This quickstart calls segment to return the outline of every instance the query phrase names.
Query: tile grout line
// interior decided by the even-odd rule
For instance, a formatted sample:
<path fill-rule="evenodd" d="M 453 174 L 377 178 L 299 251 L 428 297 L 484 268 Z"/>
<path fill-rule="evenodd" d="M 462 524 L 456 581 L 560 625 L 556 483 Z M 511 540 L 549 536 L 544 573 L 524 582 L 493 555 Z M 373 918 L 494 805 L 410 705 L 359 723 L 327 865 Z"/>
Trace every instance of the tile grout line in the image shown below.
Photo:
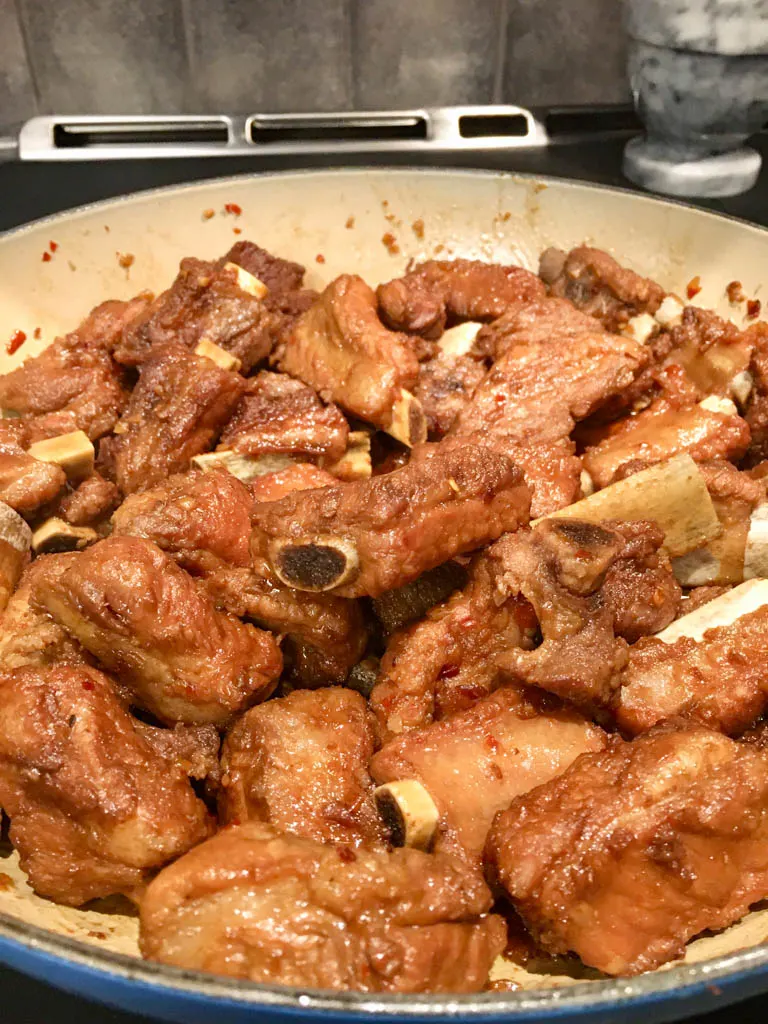
<path fill-rule="evenodd" d="M 503 102 L 504 94 L 504 87 L 507 53 L 507 43 L 509 12 L 509 0 L 498 0 L 497 27 L 497 38 L 494 75 L 491 100 L 494 104 Z M 513 103 L 516 98 L 512 97 Z"/>
<path fill-rule="evenodd" d="M 187 113 L 198 113 L 201 106 L 199 94 L 194 74 L 195 54 L 193 23 L 191 12 L 191 0 L 177 0 L 181 16 L 184 41 L 187 82 L 184 92 L 184 103 Z M 229 113 L 227 110 L 221 113 Z"/>
<path fill-rule="evenodd" d="M 41 94 L 32 54 L 32 49 L 28 35 L 24 17 L 21 10 L 22 0 L 12 0 L 12 7 L 15 12 L 23 47 L 33 94 L 35 110 L 36 114 L 52 112 L 42 109 Z"/>

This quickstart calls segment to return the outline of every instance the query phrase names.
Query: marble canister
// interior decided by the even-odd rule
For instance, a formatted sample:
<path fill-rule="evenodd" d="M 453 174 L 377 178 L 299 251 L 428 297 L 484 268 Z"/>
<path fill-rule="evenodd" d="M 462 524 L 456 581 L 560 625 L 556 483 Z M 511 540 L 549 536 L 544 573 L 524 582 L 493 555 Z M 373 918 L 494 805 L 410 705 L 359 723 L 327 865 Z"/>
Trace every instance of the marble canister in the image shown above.
<path fill-rule="evenodd" d="M 654 191 L 683 196 L 720 196 L 738 194 L 754 185 L 760 166 L 760 154 L 743 145 L 746 138 L 768 122 L 768 0 L 624 0 L 630 37 L 629 74 L 636 107 L 647 131 L 647 138 L 631 140 L 625 152 L 624 171 L 630 179 Z"/>

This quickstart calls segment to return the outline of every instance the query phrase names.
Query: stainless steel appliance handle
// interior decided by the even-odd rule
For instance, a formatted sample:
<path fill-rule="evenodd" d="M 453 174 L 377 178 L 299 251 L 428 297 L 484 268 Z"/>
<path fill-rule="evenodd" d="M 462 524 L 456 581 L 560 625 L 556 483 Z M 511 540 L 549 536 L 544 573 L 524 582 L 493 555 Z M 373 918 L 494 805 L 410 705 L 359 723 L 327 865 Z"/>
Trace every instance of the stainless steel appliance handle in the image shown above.
<path fill-rule="evenodd" d="M 25 123 L 19 133 L 17 158 L 39 161 L 264 155 L 371 153 L 450 151 L 473 151 L 545 146 L 550 139 L 542 121 L 528 109 L 512 105 L 462 106 L 394 111 L 298 114 L 139 116 L 38 116 Z"/>

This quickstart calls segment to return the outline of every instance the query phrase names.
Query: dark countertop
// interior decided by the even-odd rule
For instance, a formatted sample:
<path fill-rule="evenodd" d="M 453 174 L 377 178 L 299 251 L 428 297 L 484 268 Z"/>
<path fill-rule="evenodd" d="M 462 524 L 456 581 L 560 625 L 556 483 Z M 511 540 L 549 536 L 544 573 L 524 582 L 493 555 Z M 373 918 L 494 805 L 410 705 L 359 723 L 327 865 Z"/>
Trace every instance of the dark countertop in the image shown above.
<path fill-rule="evenodd" d="M 0 232 L 67 208 L 135 191 L 212 177 L 334 165 L 327 156 L 284 159 L 247 157 L 176 160 L 117 161 L 106 163 L 0 163 Z M 633 189 L 620 174 L 624 138 L 553 147 L 549 149 L 486 154 L 409 156 L 402 159 L 387 157 L 387 166 L 406 166 L 476 167 L 564 177 Z M 95 1006 L 0 967 L 0 989 L 3 993 L 2 1024 L 136 1024 L 150 1020 Z M 763 134 L 754 143 L 763 153 L 765 165 L 757 185 L 749 193 L 728 199 L 700 201 L 696 205 L 768 226 L 768 135 Z M 705 1024 L 763 1024 L 768 1008 L 767 997 L 757 997 L 697 1019 Z M 343 166 L 363 166 L 377 163 L 371 156 L 343 160 Z"/>

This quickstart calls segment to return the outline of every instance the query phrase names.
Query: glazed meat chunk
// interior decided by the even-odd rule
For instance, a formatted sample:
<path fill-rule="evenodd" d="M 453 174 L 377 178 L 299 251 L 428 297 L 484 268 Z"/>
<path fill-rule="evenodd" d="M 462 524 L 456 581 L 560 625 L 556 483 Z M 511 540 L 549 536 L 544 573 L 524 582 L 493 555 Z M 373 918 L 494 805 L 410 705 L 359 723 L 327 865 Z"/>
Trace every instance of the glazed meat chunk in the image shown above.
<path fill-rule="evenodd" d="M 232 450 L 253 456 L 276 453 L 316 460 L 324 458 L 332 463 L 339 459 L 346 451 L 349 426 L 337 406 L 323 404 L 314 390 L 301 382 L 285 375 L 263 371 L 247 382 L 245 393 L 220 438 L 219 448 Z"/>
<path fill-rule="evenodd" d="M 658 284 L 622 266 L 605 251 L 582 245 L 566 253 L 557 249 L 548 249 L 541 255 L 540 276 L 550 286 L 550 294 L 568 299 L 579 309 L 599 319 L 608 330 L 616 331 L 632 317 L 641 313 L 655 313 L 664 299 L 665 292 Z"/>
<path fill-rule="evenodd" d="M 478 992 L 485 983 L 491 963 L 504 946 L 506 931 L 501 918 L 486 914 L 492 899 L 482 880 L 449 860 L 412 850 L 397 850 L 392 853 L 352 850 L 279 833 L 269 826 L 254 821 L 225 829 L 162 872 L 151 885 L 141 905 L 140 944 L 143 956 L 160 962 L 259 982 L 325 989 L 351 989 L 368 992 Z"/>
<path fill-rule="evenodd" d="M 669 329 L 669 340 L 672 350 L 666 361 L 682 366 L 688 377 L 702 393 L 733 397 L 743 404 L 747 397 L 750 383 L 746 376 L 755 347 L 763 344 L 768 337 L 768 331 L 764 324 L 759 323 L 742 330 L 730 321 L 723 319 L 711 310 L 687 305 L 682 311 L 680 323 Z"/>
<path fill-rule="evenodd" d="M 438 353 L 434 358 L 422 364 L 418 383 L 414 391 L 415 397 L 421 402 L 426 418 L 430 438 L 440 439 L 449 431 L 459 414 L 469 401 L 486 374 L 486 368 L 483 362 L 469 356 L 454 358 Z"/>
<path fill-rule="evenodd" d="M 696 461 L 719 459 L 739 459 L 746 451 L 751 436 L 748 425 L 726 401 L 721 410 L 708 402 L 679 404 L 660 397 L 647 408 L 633 416 L 626 417 L 609 426 L 600 442 L 587 448 L 581 461 L 598 489 L 604 487 L 636 467 L 643 467 L 666 460 L 678 454 L 688 453 Z"/>
<path fill-rule="evenodd" d="M 368 764 L 374 750 L 374 720 L 362 697 L 352 690 L 334 687 L 317 690 L 299 690 L 250 710 L 231 727 L 223 746 L 222 767 L 224 784 L 219 804 L 222 822 L 264 821 L 278 830 L 321 842 L 340 843 L 354 847 L 382 845 L 385 836 L 373 799 Z"/>
<path fill-rule="evenodd" d="M 117 535 L 131 535 L 148 539 L 170 554 L 185 570 L 202 580 L 215 603 L 235 615 L 248 618 L 267 629 L 287 636 L 283 642 L 290 675 L 304 686 L 343 682 L 352 666 L 361 658 L 368 637 L 359 604 L 329 595 L 297 592 L 252 570 L 248 548 L 253 500 L 246 486 L 226 471 L 216 470 L 206 473 L 196 471 L 175 475 L 153 489 L 129 497 L 113 516 L 113 532 Z"/>
<path fill-rule="evenodd" d="M 154 544 L 135 537 L 111 537 L 78 554 L 62 577 L 45 586 L 33 585 L 33 599 L 129 688 L 135 701 L 163 722 L 224 725 L 240 710 L 271 695 L 283 663 L 273 636 L 218 610 L 193 580 Z"/>
<path fill-rule="evenodd" d="M 410 391 L 417 381 L 419 369 L 417 360 L 406 338 L 386 329 L 378 318 L 375 294 L 361 278 L 353 275 L 342 275 L 328 286 L 317 301 L 298 321 L 279 358 L 280 369 L 314 388 L 325 400 L 335 402 L 347 412 L 384 430 L 393 429 L 404 389 Z M 405 423 L 405 440 L 425 441 L 425 425 L 423 420 Z"/>
<path fill-rule="evenodd" d="M 564 774 L 516 800 L 496 818 L 485 850 L 489 866 L 538 942 L 551 953 L 576 952 L 586 964 L 612 975 L 634 974 L 655 968 L 681 954 L 687 941 L 703 931 L 731 925 L 768 894 L 768 759 L 765 753 L 701 727 L 675 728 L 660 727 L 630 743 L 613 736 L 604 752 L 582 755 Z"/>
<path fill-rule="evenodd" d="M 30 442 L 82 429 L 93 441 L 109 432 L 118 420 L 127 400 L 122 371 L 109 354 L 109 347 L 125 325 L 133 319 L 143 306 L 143 299 L 130 302 L 109 302 L 97 307 L 77 330 L 51 344 L 38 355 L 26 360 L 22 366 L 0 378 L 0 406 L 21 416 Z"/>
<path fill-rule="evenodd" d="M 178 724 L 171 728 L 164 728 L 153 726 L 135 719 L 134 724 L 137 733 L 152 747 L 155 752 L 183 771 L 186 776 L 195 780 L 208 780 L 218 784 L 220 777 L 219 755 L 221 746 L 219 733 L 214 725 L 188 725 Z"/>
<path fill-rule="evenodd" d="M 600 750 L 606 741 L 603 732 L 573 711 L 563 708 L 557 700 L 507 686 L 480 700 L 471 708 L 421 729 L 409 731 L 386 744 L 372 759 L 371 772 L 377 784 L 415 778 L 426 788 L 440 813 L 434 849 L 466 859 L 470 865 L 478 865 L 495 813 L 506 809 L 514 798 L 562 773 L 582 753 Z"/>
<path fill-rule="evenodd" d="M 650 637 L 643 638 L 629 650 L 629 661 L 623 673 L 616 716 L 620 727 L 631 734 L 644 732 L 660 721 L 679 716 L 687 717 L 736 736 L 752 725 L 768 706 L 766 639 L 768 635 L 768 604 L 764 604 L 724 625 L 713 626 L 700 636 L 686 635 L 687 618 L 679 619 L 675 627 L 677 638 L 670 642 Z M 704 609 L 710 616 L 725 602 L 732 603 L 737 592 L 733 590 Z"/>
<path fill-rule="evenodd" d="M 140 376 L 119 426 L 121 430 L 114 440 L 112 453 L 116 481 L 123 494 L 144 489 L 162 480 L 169 474 L 186 468 L 193 456 L 209 449 L 233 412 L 242 394 L 243 380 L 238 374 L 222 369 L 205 357 L 197 355 L 177 343 L 170 343 L 153 350 L 142 366 Z"/>
<path fill-rule="evenodd" d="M 67 522 L 74 526 L 88 526 L 98 523 L 108 517 L 119 503 L 119 491 L 114 483 L 104 478 L 99 473 L 94 473 L 63 498 L 59 506 L 59 515 Z"/>
<path fill-rule="evenodd" d="M 271 349 L 285 341 L 300 316 L 309 309 L 318 296 L 317 292 L 303 287 L 304 267 L 300 264 L 277 257 L 249 241 L 242 241 L 235 244 L 222 262 L 232 262 L 242 267 L 268 287 L 268 292 L 262 301 L 265 307 L 272 315 L 268 341 Z"/>
<path fill-rule="evenodd" d="M 172 342 L 191 349 L 205 339 L 239 359 L 244 373 L 269 355 L 275 340 L 276 319 L 259 298 L 248 290 L 248 282 L 243 282 L 235 265 L 225 261 L 213 263 L 187 257 L 181 261 L 178 275 L 171 287 L 160 295 L 125 328 L 114 352 L 116 360 L 127 366 L 139 365 L 157 348 Z"/>
<path fill-rule="evenodd" d="M 496 664 L 515 681 L 535 685 L 586 707 L 609 704 L 627 658 L 627 645 L 621 634 L 635 640 L 645 628 L 658 629 L 674 620 L 681 595 L 667 558 L 657 553 L 664 537 L 654 524 L 607 524 L 600 526 L 573 519 L 555 519 L 542 521 L 531 533 L 504 537 L 495 549 L 504 566 L 496 586 L 502 593 L 522 595 L 533 607 L 544 642 L 533 651 L 511 648 L 496 656 Z"/>
<path fill-rule="evenodd" d="M 496 363 L 512 346 L 545 344 L 551 342 L 560 343 L 587 333 L 598 333 L 604 329 L 596 318 L 580 311 L 569 301 L 558 298 L 542 298 L 527 306 L 510 308 L 505 314 L 479 330 L 475 340 L 474 352 Z"/>
<path fill-rule="evenodd" d="M 27 432 L 19 419 L 0 420 L 0 500 L 21 514 L 28 515 L 57 498 L 66 485 L 66 474 L 59 465 L 40 460 L 28 454 L 24 446 L 28 443 Z"/>
<path fill-rule="evenodd" d="M 344 597 L 375 596 L 411 580 L 458 554 L 476 549 L 528 520 L 529 495 L 520 472 L 508 458 L 474 444 L 444 444 L 423 447 L 404 468 L 373 479 L 289 495 L 279 502 L 258 504 L 254 510 L 251 549 L 255 562 L 266 560 L 283 583 L 304 590 L 330 590 Z"/>
<path fill-rule="evenodd" d="M 448 320 L 490 321 L 499 317 L 509 309 L 523 306 L 545 296 L 544 288 L 536 276 L 529 271 L 517 266 L 495 264 L 463 259 L 450 261 L 429 261 L 417 265 L 404 276 L 379 286 L 377 293 L 384 320 L 395 329 L 420 334 L 427 338 L 440 338 Z"/>
<path fill-rule="evenodd" d="M 25 667 L 0 676 L 0 803 L 11 820 L 10 836 L 33 888 L 38 894 L 73 907 L 115 893 L 129 894 L 146 882 L 150 874 L 207 837 L 213 830 L 204 804 L 196 797 L 184 773 L 159 756 L 134 728 L 133 721 L 118 701 L 108 677 L 86 666 Z"/>
<path fill-rule="evenodd" d="M 255 500 L 269 502 L 278 500 L 296 491 L 306 490 L 337 485 L 338 478 L 313 464 L 301 462 L 293 464 L 281 470 L 261 475 L 249 483 L 249 490 Z"/>

